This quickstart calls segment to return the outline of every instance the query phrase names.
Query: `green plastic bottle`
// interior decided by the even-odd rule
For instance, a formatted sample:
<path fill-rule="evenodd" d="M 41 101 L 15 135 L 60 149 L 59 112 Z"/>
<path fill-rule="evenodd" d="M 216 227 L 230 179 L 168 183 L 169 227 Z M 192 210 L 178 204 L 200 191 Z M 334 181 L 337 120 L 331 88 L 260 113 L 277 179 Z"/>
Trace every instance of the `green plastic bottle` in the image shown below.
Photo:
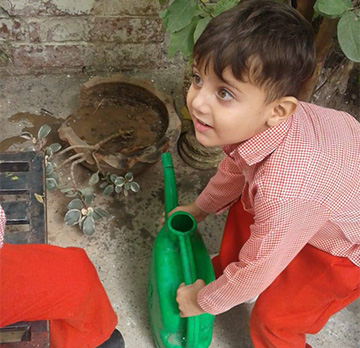
<path fill-rule="evenodd" d="M 197 225 L 193 216 L 185 212 L 177 212 L 168 217 L 168 213 L 178 205 L 177 191 L 171 153 L 164 153 L 161 158 L 163 167 L 165 192 L 165 223 L 155 239 L 149 275 L 148 294 L 148 307 L 152 332 L 157 348 L 205 348 L 210 346 L 212 335 L 214 316 L 206 313 L 201 315 L 188 318 L 181 318 L 176 300 L 176 292 L 179 285 L 183 282 L 188 285 L 201 278 L 207 284 L 215 279 L 214 273 L 210 258 L 204 243 L 200 235 L 197 231 Z"/>

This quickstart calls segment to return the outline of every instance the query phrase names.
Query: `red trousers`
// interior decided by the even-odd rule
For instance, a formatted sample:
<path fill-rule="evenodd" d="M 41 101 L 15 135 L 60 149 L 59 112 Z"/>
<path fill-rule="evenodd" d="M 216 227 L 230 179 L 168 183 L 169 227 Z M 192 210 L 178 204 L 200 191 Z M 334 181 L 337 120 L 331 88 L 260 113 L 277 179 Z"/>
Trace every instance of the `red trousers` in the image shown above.
<path fill-rule="evenodd" d="M 288 266 L 258 298 L 253 309 L 250 320 L 250 335 L 255 348 L 298 348 L 311 347 L 305 343 L 305 335 L 318 333 L 331 316 L 358 298 L 360 294 L 360 268 L 347 259 L 333 256 L 307 244 Z M 244 211 L 241 200 L 230 208 L 219 253 L 213 260 L 213 264 L 217 278 L 221 275 L 225 267 L 230 263 L 238 260 L 239 251 L 250 235 L 250 226 L 253 222 L 253 216 Z"/>
<path fill-rule="evenodd" d="M 5 244 L 0 251 L 0 327 L 20 321 L 50 320 L 50 332 L 51 348 L 95 348 L 109 338 L 117 323 L 117 317 L 113 310 L 95 269 L 85 252 L 78 248 L 63 248 L 47 245 L 17 245 Z"/>

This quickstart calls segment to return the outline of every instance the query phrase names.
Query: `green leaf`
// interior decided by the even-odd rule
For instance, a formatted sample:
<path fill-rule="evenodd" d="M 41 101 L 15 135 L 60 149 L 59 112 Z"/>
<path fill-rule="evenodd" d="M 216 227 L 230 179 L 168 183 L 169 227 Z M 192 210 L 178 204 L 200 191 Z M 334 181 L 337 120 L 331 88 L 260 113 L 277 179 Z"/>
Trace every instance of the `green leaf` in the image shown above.
<path fill-rule="evenodd" d="M 109 217 L 109 213 L 105 210 L 101 208 L 96 208 L 94 211 L 99 215 L 103 217 Z"/>
<path fill-rule="evenodd" d="M 131 186 L 131 190 L 136 193 L 137 192 L 140 190 L 140 185 L 138 183 L 134 182 L 132 182 L 130 186 Z"/>
<path fill-rule="evenodd" d="M 58 185 L 56 180 L 53 178 L 46 178 L 46 188 L 50 191 L 57 189 Z"/>
<path fill-rule="evenodd" d="M 108 182 L 103 182 L 98 186 L 101 188 L 105 188 L 108 184 Z"/>
<path fill-rule="evenodd" d="M 84 201 L 85 205 L 90 206 L 95 196 L 93 193 L 88 193 L 83 195 L 84 197 Z"/>
<path fill-rule="evenodd" d="M 89 181 L 89 185 L 93 185 L 99 182 L 99 172 L 94 173 L 90 178 Z"/>
<path fill-rule="evenodd" d="M 212 9 L 211 12 L 213 16 L 216 16 L 229 9 L 237 5 L 240 1 L 241 0 L 219 0 Z"/>
<path fill-rule="evenodd" d="M 52 162 L 48 162 L 46 165 L 45 172 L 47 176 L 48 176 L 53 173 L 54 169 L 54 164 Z"/>
<path fill-rule="evenodd" d="M 122 186 L 115 186 L 115 192 L 118 193 L 122 192 L 123 188 Z"/>
<path fill-rule="evenodd" d="M 20 137 L 25 138 L 23 139 L 31 140 L 33 139 L 33 135 L 29 132 L 22 132 L 20 135 Z"/>
<path fill-rule="evenodd" d="M 92 215 L 92 217 L 93 217 L 95 221 L 99 220 L 103 217 L 101 216 L 97 213 L 96 212 L 95 210 Z"/>
<path fill-rule="evenodd" d="M 174 56 L 177 51 L 179 51 L 183 54 L 185 58 L 191 57 L 194 44 L 194 34 L 195 28 L 199 19 L 198 16 L 186 27 L 180 31 L 175 33 L 170 36 L 170 44 L 168 48 L 168 55 L 170 59 Z"/>
<path fill-rule="evenodd" d="M 159 17 L 162 19 L 163 25 L 166 31 L 169 31 L 167 30 L 168 26 L 168 22 L 170 13 L 167 8 L 166 10 L 160 11 L 159 13 Z"/>
<path fill-rule="evenodd" d="M 114 183 L 115 183 L 115 185 L 120 187 L 124 185 L 125 181 L 124 177 L 123 177 L 119 176 L 121 177 L 117 177 Z"/>
<path fill-rule="evenodd" d="M 110 176 L 110 180 L 113 182 L 116 182 L 114 181 L 118 178 L 117 177 L 115 174 L 111 174 Z"/>
<path fill-rule="evenodd" d="M 59 151 L 62 147 L 59 143 L 54 143 L 50 145 L 47 149 L 51 149 L 52 152 L 55 153 Z"/>
<path fill-rule="evenodd" d="M 51 148 L 47 147 L 45 150 L 45 154 L 49 156 L 51 156 L 53 153 Z"/>
<path fill-rule="evenodd" d="M 351 0 L 317 0 L 314 6 L 314 9 L 322 15 L 328 17 L 339 17 L 346 11 L 351 8 L 352 8 L 352 4 Z"/>
<path fill-rule="evenodd" d="M 68 210 L 75 209 L 81 210 L 83 207 L 82 201 L 81 200 L 77 198 L 78 199 L 75 199 L 69 202 L 68 207 L 67 205 Z"/>
<path fill-rule="evenodd" d="M 70 191 L 75 191 L 73 190 L 75 189 L 71 188 L 64 186 L 65 187 L 61 187 L 59 188 L 62 193 L 66 193 Z"/>
<path fill-rule="evenodd" d="M 105 188 L 108 184 L 108 182 L 104 182 L 100 184 L 100 188 Z"/>
<path fill-rule="evenodd" d="M 93 217 L 89 216 L 88 215 L 84 221 L 83 220 L 82 226 L 82 230 L 84 234 L 91 236 L 95 231 L 95 222 Z"/>
<path fill-rule="evenodd" d="M 196 16 L 197 6 L 197 0 L 176 0 L 170 5 L 168 9 L 167 22 L 166 30 L 170 33 L 174 33 L 180 31 L 191 23 L 194 16 Z"/>
<path fill-rule="evenodd" d="M 82 229 L 82 227 L 83 223 L 86 218 L 86 216 L 84 216 L 80 219 L 79 224 L 80 229 Z"/>
<path fill-rule="evenodd" d="M 47 176 L 47 178 L 53 178 L 57 183 L 57 188 L 59 188 L 59 176 L 54 170 L 52 173 Z"/>
<path fill-rule="evenodd" d="M 338 39 L 340 46 L 347 58 L 355 62 L 360 62 L 360 20 L 353 11 L 349 12 L 346 12 L 341 18 L 338 24 L 337 29 L 337 33 Z"/>
<path fill-rule="evenodd" d="M 51 129 L 51 127 L 45 124 L 41 126 L 38 132 L 38 138 L 45 138 L 50 133 Z"/>
<path fill-rule="evenodd" d="M 197 24 L 196 28 L 194 32 L 194 43 L 196 43 L 196 42 L 204 30 L 205 28 L 211 20 L 212 18 L 209 16 L 206 17 L 201 19 L 200 19 L 198 23 Z"/>
<path fill-rule="evenodd" d="M 93 188 L 89 187 L 84 187 L 86 188 L 78 189 L 78 191 L 83 195 L 92 194 L 93 192 Z"/>
<path fill-rule="evenodd" d="M 80 210 L 76 209 L 70 209 L 66 214 L 64 219 L 67 226 L 72 226 L 80 222 L 78 221 L 80 220 L 81 214 Z"/>
<path fill-rule="evenodd" d="M 126 190 L 130 190 L 131 187 L 131 183 L 127 182 L 126 182 L 124 186 L 125 191 Z"/>
<path fill-rule="evenodd" d="M 126 173 L 125 178 L 128 182 L 131 182 L 133 179 L 133 174 L 131 172 L 127 172 L 129 173 Z"/>
<path fill-rule="evenodd" d="M 114 185 L 110 185 L 112 184 L 108 185 L 105 189 L 104 188 L 103 195 L 107 196 L 114 192 Z"/>

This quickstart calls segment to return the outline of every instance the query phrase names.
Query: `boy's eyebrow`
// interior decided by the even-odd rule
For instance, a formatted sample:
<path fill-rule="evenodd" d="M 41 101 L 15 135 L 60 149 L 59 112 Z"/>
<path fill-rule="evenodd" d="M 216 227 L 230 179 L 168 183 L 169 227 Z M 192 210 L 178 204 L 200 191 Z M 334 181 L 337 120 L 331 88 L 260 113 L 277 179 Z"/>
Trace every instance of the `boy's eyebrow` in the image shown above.
<path fill-rule="evenodd" d="M 222 75 L 222 79 L 226 84 L 235 89 L 241 93 L 243 94 L 242 90 L 241 90 L 230 82 L 223 76 Z"/>

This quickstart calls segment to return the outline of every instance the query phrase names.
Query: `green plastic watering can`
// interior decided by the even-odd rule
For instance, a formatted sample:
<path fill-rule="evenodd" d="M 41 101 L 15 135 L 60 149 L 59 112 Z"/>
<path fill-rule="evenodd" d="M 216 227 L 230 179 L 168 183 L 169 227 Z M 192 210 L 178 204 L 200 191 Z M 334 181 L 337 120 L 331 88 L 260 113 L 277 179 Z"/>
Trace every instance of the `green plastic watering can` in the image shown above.
<path fill-rule="evenodd" d="M 183 282 L 187 285 L 194 283 L 198 279 L 203 279 L 207 284 L 215 279 L 214 273 L 210 258 L 204 243 L 200 235 L 197 231 L 197 225 L 193 216 L 185 212 L 177 212 L 168 217 L 168 213 L 178 205 L 177 191 L 171 153 L 164 153 L 161 158 L 163 167 L 165 192 L 165 222 L 162 228 L 155 238 L 149 276 L 148 291 L 148 308 L 152 332 L 157 348 L 205 348 L 210 346 L 212 335 L 214 316 L 206 313 L 201 315 L 187 318 L 181 318 L 176 300 L 176 292 L 179 285 Z"/>

